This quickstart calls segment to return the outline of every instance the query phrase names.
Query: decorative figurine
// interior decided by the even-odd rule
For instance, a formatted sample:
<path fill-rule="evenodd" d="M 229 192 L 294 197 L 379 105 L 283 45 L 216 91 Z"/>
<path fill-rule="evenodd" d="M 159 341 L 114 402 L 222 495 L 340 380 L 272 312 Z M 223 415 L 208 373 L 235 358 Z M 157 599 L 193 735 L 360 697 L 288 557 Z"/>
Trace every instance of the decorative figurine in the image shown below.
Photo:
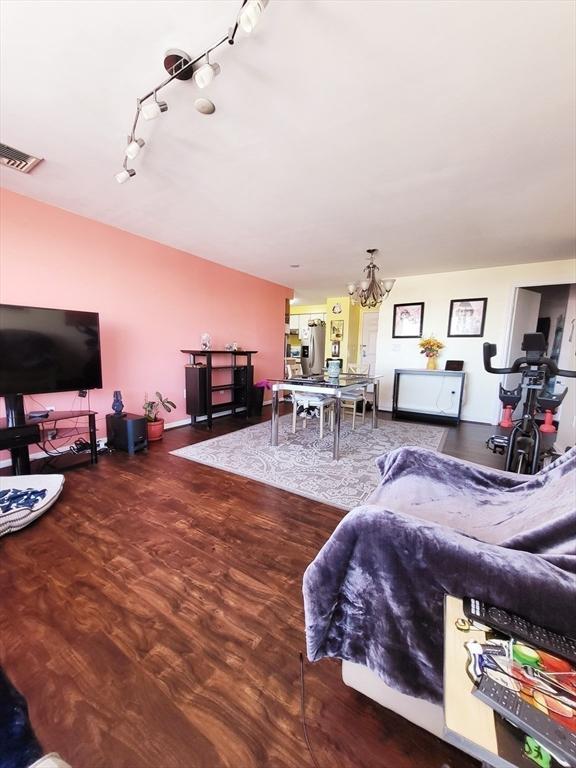
<path fill-rule="evenodd" d="M 116 416 L 122 416 L 123 408 L 123 404 L 121 391 L 117 390 L 113 392 L 113 396 L 112 409 Z"/>
<path fill-rule="evenodd" d="M 201 336 L 201 350 L 204 351 L 209 351 L 211 348 L 211 337 L 209 333 L 203 333 Z"/>

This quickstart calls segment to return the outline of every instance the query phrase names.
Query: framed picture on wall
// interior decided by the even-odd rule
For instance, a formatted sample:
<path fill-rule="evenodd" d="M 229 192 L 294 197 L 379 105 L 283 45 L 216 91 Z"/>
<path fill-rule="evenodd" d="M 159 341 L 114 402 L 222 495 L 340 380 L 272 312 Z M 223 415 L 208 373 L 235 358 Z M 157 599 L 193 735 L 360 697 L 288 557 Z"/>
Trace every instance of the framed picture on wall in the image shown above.
<path fill-rule="evenodd" d="M 392 338 L 420 338 L 422 335 L 424 311 L 424 302 L 419 303 L 403 304 L 395 304 L 393 312 L 393 325 Z"/>
<path fill-rule="evenodd" d="M 343 337 L 344 321 L 342 320 L 331 320 L 330 327 L 330 340 L 333 342 L 337 341 L 341 341 Z"/>
<path fill-rule="evenodd" d="M 450 337 L 482 337 L 484 333 L 484 328 L 487 302 L 487 298 L 475 298 L 469 299 L 451 300 L 447 335 Z"/>

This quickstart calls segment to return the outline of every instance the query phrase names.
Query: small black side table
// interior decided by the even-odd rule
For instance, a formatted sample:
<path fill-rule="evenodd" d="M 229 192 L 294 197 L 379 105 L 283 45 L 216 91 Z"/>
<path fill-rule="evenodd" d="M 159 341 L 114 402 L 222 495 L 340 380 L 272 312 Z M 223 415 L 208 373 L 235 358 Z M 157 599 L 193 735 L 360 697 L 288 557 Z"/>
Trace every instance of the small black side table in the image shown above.
<path fill-rule="evenodd" d="M 126 451 L 131 455 L 138 451 L 147 448 L 147 434 L 146 417 L 128 413 L 124 413 L 119 416 L 115 414 L 107 414 L 106 418 L 107 438 L 109 447 Z"/>

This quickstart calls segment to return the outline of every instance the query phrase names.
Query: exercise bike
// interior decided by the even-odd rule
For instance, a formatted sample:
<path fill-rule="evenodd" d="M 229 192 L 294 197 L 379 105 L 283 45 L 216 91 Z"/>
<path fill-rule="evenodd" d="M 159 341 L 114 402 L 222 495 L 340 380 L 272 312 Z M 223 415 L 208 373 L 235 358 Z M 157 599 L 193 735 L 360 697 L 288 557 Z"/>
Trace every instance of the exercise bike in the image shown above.
<path fill-rule="evenodd" d="M 509 368 L 497 368 L 492 366 L 491 360 L 497 353 L 496 344 L 484 343 L 483 348 L 484 369 L 488 372 L 498 374 L 521 373 L 522 381 L 515 389 L 507 390 L 500 385 L 499 396 L 505 410 L 499 426 L 513 428 L 509 435 L 494 435 L 487 440 L 487 447 L 496 452 L 506 455 L 505 469 L 512 472 L 531 474 L 537 473 L 545 462 L 555 457 L 552 448 L 542 451 L 542 434 L 554 434 L 557 430 L 553 423 L 554 414 L 562 402 L 567 392 L 567 388 L 557 394 L 547 390 L 550 379 L 556 376 L 576 378 L 576 371 L 560 370 L 554 361 L 545 356 L 546 342 L 543 333 L 524 334 L 521 349 L 527 354 L 515 360 Z M 526 391 L 522 416 L 516 423 L 512 421 L 512 414 Z M 544 422 L 539 425 L 535 417 L 538 411 L 544 413 Z"/>

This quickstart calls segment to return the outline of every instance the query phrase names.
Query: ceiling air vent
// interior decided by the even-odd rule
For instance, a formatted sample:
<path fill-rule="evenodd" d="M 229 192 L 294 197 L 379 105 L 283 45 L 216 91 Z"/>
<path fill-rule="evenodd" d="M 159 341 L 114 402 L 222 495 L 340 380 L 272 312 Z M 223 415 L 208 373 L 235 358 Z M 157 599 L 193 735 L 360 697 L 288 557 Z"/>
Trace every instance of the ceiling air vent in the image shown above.
<path fill-rule="evenodd" d="M 42 158 L 36 158 L 4 144 L 0 144 L 0 164 L 14 169 L 23 173 L 29 173 L 38 163 L 42 162 Z"/>

